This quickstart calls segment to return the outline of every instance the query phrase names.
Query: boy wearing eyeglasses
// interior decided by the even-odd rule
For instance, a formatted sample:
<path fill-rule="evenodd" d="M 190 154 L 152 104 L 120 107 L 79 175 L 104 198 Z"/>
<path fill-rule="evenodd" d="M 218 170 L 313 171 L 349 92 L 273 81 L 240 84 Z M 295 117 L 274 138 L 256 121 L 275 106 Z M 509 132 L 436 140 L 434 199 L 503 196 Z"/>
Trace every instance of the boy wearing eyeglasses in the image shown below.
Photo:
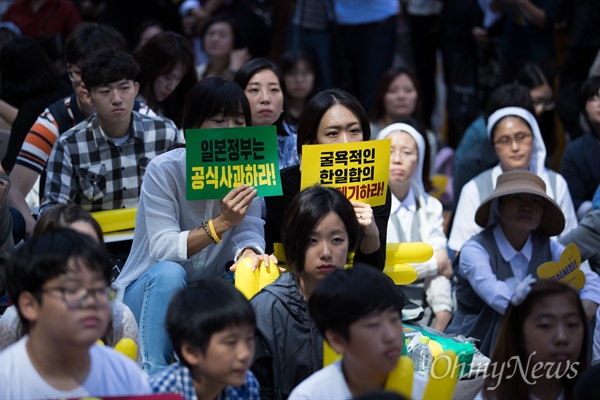
<path fill-rule="evenodd" d="M 107 255 L 93 239 L 69 229 L 61 229 L 30 239 L 13 254 L 8 263 L 9 295 L 16 306 L 26 336 L 0 353 L 0 399 L 76 398 L 94 396 L 118 396 L 151 393 L 147 378 L 137 364 L 108 347 L 101 346 L 95 343 L 107 330 L 110 319 L 110 303 L 114 294 L 109 285 L 111 264 Z"/>

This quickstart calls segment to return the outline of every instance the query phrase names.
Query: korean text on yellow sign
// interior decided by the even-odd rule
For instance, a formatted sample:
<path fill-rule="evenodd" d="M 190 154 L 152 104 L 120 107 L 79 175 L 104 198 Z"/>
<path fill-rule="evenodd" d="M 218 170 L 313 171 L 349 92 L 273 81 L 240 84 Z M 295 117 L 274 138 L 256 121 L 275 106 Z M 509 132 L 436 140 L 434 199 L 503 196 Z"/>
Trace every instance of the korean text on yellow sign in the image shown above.
<path fill-rule="evenodd" d="M 282 194 L 281 181 L 279 171 L 276 129 L 273 125 L 264 127 L 252 127 L 201 129 L 186 130 L 186 200 L 222 199 L 230 190 L 243 184 L 256 187 L 258 196 L 276 196 Z"/>
<path fill-rule="evenodd" d="M 301 177 L 301 189 L 318 184 L 339 189 L 349 200 L 364 202 L 373 206 L 384 205 L 386 198 L 391 144 L 390 140 L 369 141 L 337 144 L 313 145 L 306 145 L 302 146 Z"/>

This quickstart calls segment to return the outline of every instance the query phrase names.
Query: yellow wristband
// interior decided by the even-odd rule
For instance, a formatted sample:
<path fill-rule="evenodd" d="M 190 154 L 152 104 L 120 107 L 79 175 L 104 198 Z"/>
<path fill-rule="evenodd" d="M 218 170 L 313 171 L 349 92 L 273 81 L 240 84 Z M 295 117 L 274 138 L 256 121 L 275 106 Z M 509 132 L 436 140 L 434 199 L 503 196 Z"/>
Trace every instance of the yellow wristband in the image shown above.
<path fill-rule="evenodd" d="M 208 224 L 210 231 L 215 242 L 216 243 L 218 243 L 222 241 L 222 238 L 219 238 L 219 237 L 214 227 L 212 219 L 209 219 Z"/>

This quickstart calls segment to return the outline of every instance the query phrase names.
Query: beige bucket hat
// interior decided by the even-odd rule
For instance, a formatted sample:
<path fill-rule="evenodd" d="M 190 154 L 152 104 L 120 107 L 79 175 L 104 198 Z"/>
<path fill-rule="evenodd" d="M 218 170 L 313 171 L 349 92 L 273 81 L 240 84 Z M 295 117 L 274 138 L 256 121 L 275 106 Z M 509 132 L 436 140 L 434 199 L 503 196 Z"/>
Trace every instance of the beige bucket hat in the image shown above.
<path fill-rule="evenodd" d="M 496 186 L 492 194 L 485 199 L 478 208 L 475 215 L 475 222 L 480 226 L 484 228 L 498 221 L 497 208 L 497 199 L 507 195 L 523 193 L 536 195 L 546 200 L 544 204 L 543 216 L 539 225 L 537 231 L 548 236 L 555 236 L 559 234 L 563 231 L 565 224 L 565 220 L 564 215 L 559 205 L 551 198 L 546 193 L 546 186 L 543 180 L 539 176 L 527 171 L 510 171 L 504 173 L 498 177 Z M 491 212 L 492 208 L 496 211 Z"/>

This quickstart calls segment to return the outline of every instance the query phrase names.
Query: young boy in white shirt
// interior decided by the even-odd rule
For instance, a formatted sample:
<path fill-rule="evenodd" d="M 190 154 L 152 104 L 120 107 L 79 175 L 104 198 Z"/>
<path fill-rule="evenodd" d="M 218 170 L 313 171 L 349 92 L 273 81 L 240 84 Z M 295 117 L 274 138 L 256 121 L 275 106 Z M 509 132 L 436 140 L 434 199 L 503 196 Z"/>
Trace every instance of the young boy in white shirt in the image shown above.
<path fill-rule="evenodd" d="M 26 336 L 0 353 L 0 399 L 35 399 L 121 396 L 151 393 L 147 378 L 139 366 L 125 356 L 108 347 L 101 346 L 95 343 L 107 330 L 110 320 L 110 303 L 114 295 L 109 285 L 112 264 L 106 252 L 91 238 L 73 230 L 64 228 L 30 239 L 9 258 L 7 276 L 9 295 L 16 305 Z"/>
<path fill-rule="evenodd" d="M 401 319 L 402 299 L 390 278 L 378 271 L 367 266 L 354 266 L 353 268 L 335 271 L 319 284 L 309 299 L 309 311 L 322 335 L 336 352 L 342 354 L 342 359 L 313 374 L 294 389 L 290 396 L 290 400 L 325 398 L 330 399 L 349 399 L 370 392 L 384 389 L 388 376 L 397 367 L 403 346 L 403 328 Z M 412 393 L 413 398 L 421 398 L 426 384 L 426 379 L 414 373 Z"/>

